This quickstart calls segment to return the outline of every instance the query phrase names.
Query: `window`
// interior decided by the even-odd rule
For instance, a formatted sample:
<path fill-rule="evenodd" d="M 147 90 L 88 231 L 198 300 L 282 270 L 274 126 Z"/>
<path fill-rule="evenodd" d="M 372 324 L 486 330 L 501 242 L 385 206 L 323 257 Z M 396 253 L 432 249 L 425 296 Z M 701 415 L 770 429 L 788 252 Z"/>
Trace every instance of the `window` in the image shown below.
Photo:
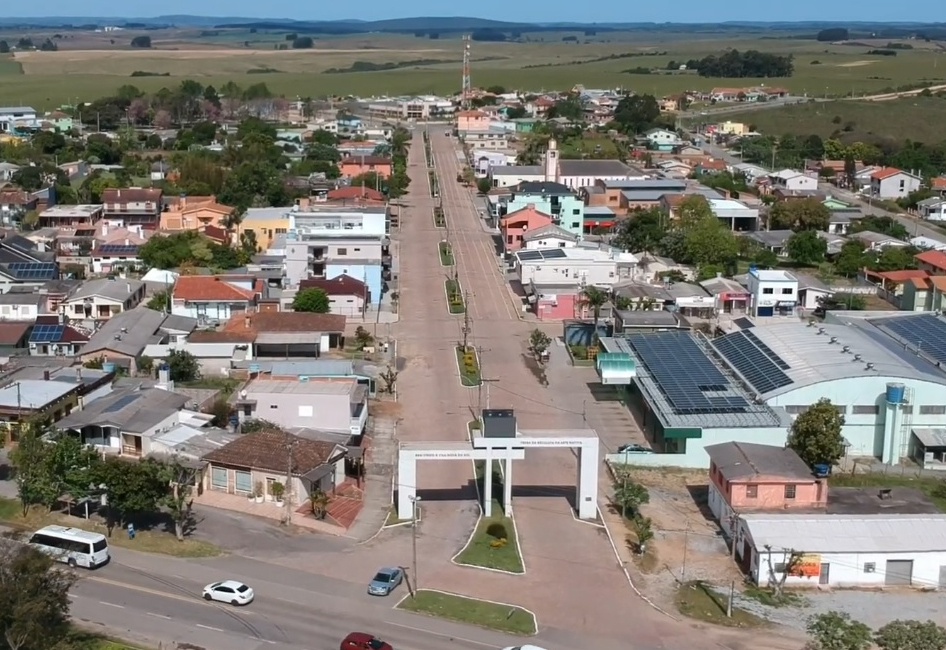
<path fill-rule="evenodd" d="M 792 484 L 789 484 L 784 486 L 784 495 L 785 499 L 795 499 L 796 495 L 796 485 Z"/>
<path fill-rule="evenodd" d="M 285 228 L 276 228 L 275 230 L 276 234 L 285 234 L 287 233 L 287 229 Z"/>
<path fill-rule="evenodd" d="M 752 499 L 757 498 L 758 494 L 758 485 L 746 485 L 746 497 Z"/>
<path fill-rule="evenodd" d="M 359 248 L 353 248 L 353 251 L 355 252 L 359 252 L 362 250 Z"/>
<path fill-rule="evenodd" d="M 805 405 L 789 405 L 784 407 L 787 413 L 794 415 L 802 414 L 807 411 L 809 407 Z"/>
<path fill-rule="evenodd" d="M 774 293 L 774 289 L 770 287 L 768 287 L 762 289 L 762 293 L 765 295 L 770 295 Z"/>
<path fill-rule="evenodd" d="M 226 468 L 218 467 L 212 467 L 211 486 L 212 488 L 221 489 L 226 489 L 228 482 L 227 473 L 228 473 Z"/>
<path fill-rule="evenodd" d="M 852 414 L 857 415 L 870 415 L 879 413 L 879 407 L 876 405 L 854 405 L 852 408 Z"/>
<path fill-rule="evenodd" d="M 278 404 L 270 404 L 269 407 L 271 409 L 278 409 Z"/>
<path fill-rule="evenodd" d="M 899 189 L 902 191 L 905 187 L 905 182 L 904 180 L 900 180 L 899 183 Z"/>
<path fill-rule="evenodd" d="M 572 212 L 573 215 L 576 216 L 580 214 L 582 210 L 578 209 L 573 209 Z"/>
<path fill-rule="evenodd" d="M 942 415 L 946 414 L 946 406 L 940 405 L 928 405 L 924 406 L 920 406 L 920 415 Z"/>
<path fill-rule="evenodd" d="M 336 254 L 340 256 L 348 255 L 347 254 L 347 248 L 341 248 L 341 247 L 337 249 Z"/>
<path fill-rule="evenodd" d="M 239 471 L 235 471 L 235 489 L 239 492 L 245 492 L 247 493 L 252 491 L 252 480 L 251 473 L 247 471 Z"/>
<path fill-rule="evenodd" d="M 863 569 L 864 573 L 874 573 L 876 570 L 876 563 L 872 562 L 866 562 Z"/>
<path fill-rule="evenodd" d="M 790 295 L 793 293 L 793 289 L 789 288 L 784 288 L 780 291 L 782 295 Z"/>
<path fill-rule="evenodd" d="M 842 415 L 846 415 L 847 407 L 842 405 L 835 405 L 835 408 L 838 413 Z"/>

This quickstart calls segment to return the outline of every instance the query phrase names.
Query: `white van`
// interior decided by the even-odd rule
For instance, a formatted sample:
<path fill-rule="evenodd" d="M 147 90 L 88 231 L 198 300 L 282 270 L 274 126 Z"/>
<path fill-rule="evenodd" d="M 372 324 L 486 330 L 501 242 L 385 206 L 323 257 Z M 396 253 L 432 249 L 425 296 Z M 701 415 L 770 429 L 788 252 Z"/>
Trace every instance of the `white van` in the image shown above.
<path fill-rule="evenodd" d="M 72 567 L 77 566 L 92 569 L 107 563 L 110 557 L 107 539 L 104 535 L 70 527 L 51 525 L 38 530 L 31 535 L 29 543 L 40 551 L 53 556 L 56 560 L 67 564 Z"/>

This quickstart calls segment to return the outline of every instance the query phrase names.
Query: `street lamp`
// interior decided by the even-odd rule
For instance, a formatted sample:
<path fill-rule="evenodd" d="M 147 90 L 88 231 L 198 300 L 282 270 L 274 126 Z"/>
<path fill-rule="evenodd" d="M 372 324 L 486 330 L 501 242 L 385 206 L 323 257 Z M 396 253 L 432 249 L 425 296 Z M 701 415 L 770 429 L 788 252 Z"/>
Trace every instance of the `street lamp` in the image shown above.
<path fill-rule="evenodd" d="M 418 505 L 423 499 L 419 496 L 412 496 L 410 499 L 412 503 L 412 513 L 411 517 L 412 525 L 412 563 L 414 586 L 415 594 L 418 589 L 417 550 L 417 523 Z"/>
<path fill-rule="evenodd" d="M 623 477 L 622 511 L 622 519 L 626 522 L 627 495 L 628 467 L 629 453 L 630 449 L 626 447 L 623 453 L 624 458 Z"/>

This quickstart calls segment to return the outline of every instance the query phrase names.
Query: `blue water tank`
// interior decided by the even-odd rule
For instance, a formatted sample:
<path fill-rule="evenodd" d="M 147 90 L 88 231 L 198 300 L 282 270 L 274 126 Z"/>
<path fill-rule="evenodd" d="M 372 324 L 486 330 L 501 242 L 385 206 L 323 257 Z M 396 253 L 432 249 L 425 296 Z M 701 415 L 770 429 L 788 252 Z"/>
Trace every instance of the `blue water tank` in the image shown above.
<path fill-rule="evenodd" d="M 830 464 L 824 463 L 817 463 L 813 465 L 813 471 L 814 475 L 818 478 L 823 478 L 829 476 L 831 472 L 831 468 Z"/>
<path fill-rule="evenodd" d="M 115 370 L 115 364 L 110 362 L 105 362 L 107 363 L 103 363 L 102 367 L 103 371 L 108 372 L 114 372 Z"/>
<path fill-rule="evenodd" d="M 888 383 L 886 387 L 886 399 L 888 403 L 899 404 L 904 402 L 905 388 L 904 384 L 900 383 Z"/>

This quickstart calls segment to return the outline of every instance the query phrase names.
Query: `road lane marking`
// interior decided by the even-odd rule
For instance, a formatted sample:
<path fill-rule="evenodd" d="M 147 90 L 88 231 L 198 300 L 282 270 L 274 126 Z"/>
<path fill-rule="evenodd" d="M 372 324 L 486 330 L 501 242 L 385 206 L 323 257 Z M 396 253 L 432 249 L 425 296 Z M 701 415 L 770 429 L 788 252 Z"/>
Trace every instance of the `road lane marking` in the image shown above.
<path fill-rule="evenodd" d="M 103 601 L 99 601 L 100 604 L 116 608 L 123 609 L 124 609 L 124 606 L 116 604 Z"/>
<path fill-rule="evenodd" d="M 149 588 L 98 577 L 87 577 L 83 579 L 86 580 L 137 591 L 167 598 L 179 600 L 193 604 L 197 604 L 214 607 L 219 609 L 227 606 L 200 598 L 196 594 L 192 596 L 187 596 Z M 251 615 L 255 615 L 255 612 L 242 609 L 239 614 L 240 616 Z M 78 596 L 69 595 L 74 598 Z"/>
<path fill-rule="evenodd" d="M 220 628 L 213 627 L 201 624 L 196 624 L 196 627 L 218 632 L 224 632 L 224 630 Z"/>
<path fill-rule="evenodd" d="M 276 641 L 266 639 L 262 639 L 257 637 L 248 636 L 247 638 L 253 641 L 257 642 L 261 642 L 269 644 L 273 644 L 273 645 L 277 643 Z"/>
<path fill-rule="evenodd" d="M 168 620 L 171 620 L 171 617 L 166 615 L 154 613 L 152 612 L 147 612 L 147 614 L 151 616 Z"/>
<path fill-rule="evenodd" d="M 388 621 L 384 621 L 389 625 L 413 631 L 449 639 L 455 641 L 477 645 L 490 648 L 495 648 L 495 644 L 492 644 L 447 634 L 441 633 L 426 629 Z"/>

